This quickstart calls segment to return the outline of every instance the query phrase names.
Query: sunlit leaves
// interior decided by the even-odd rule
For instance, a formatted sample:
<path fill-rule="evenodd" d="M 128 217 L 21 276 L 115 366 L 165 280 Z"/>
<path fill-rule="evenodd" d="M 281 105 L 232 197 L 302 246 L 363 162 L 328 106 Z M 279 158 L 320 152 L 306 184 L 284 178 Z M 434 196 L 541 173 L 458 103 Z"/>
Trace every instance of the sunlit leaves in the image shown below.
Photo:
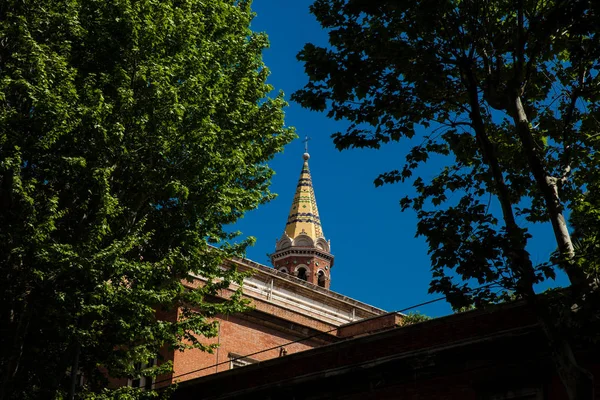
<path fill-rule="evenodd" d="M 81 347 L 80 367 L 86 374 L 92 392 L 104 385 L 100 365 L 113 376 L 131 376 L 134 363 L 154 358 L 160 349 L 194 346 L 208 351 L 203 339 L 216 333 L 211 317 L 244 309 L 238 293 L 229 301 L 217 303 L 208 300 L 232 282 L 241 283 L 243 276 L 232 269 L 224 272 L 220 266 L 230 255 L 241 255 L 252 239 L 240 239 L 237 245 L 224 244 L 236 236 L 225 231 L 225 226 L 273 197 L 268 188 L 272 172 L 265 163 L 293 137 L 292 131 L 283 127 L 283 96 L 266 97 L 273 88 L 265 82 L 269 72 L 262 62 L 261 51 L 269 45 L 266 36 L 249 30 L 252 13 L 248 1 L 62 1 L 8 1 L 0 7 L 5 18 L 0 29 L 0 225 L 2 324 L 10 332 L 0 336 L 11 350 L 15 339 L 27 341 L 13 387 L 17 393 L 51 398 L 63 386 L 77 346 Z M 208 279 L 198 290 L 186 290 L 181 282 L 190 272 Z M 161 313 L 185 305 L 181 322 L 163 317 Z M 6 360 L 16 354 L 7 350 L 0 366 L 7 369 Z M 208 243 L 223 247 L 214 251 Z"/>

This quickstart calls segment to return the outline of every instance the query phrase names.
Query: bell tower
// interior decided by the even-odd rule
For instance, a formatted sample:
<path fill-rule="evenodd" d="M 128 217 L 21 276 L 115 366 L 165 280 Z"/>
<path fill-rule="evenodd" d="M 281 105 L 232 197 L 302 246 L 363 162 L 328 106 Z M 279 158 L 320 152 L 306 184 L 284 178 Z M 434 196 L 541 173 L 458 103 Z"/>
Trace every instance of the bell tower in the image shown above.
<path fill-rule="evenodd" d="M 303 165 L 297 186 L 294 198 L 283 235 L 277 242 L 275 251 L 271 256 L 272 265 L 279 271 L 291 274 L 310 283 L 329 289 L 330 285 L 330 272 L 335 258 L 330 252 L 330 242 L 325 239 L 322 229 L 308 163 L 310 156 L 306 151 L 303 155 Z"/>

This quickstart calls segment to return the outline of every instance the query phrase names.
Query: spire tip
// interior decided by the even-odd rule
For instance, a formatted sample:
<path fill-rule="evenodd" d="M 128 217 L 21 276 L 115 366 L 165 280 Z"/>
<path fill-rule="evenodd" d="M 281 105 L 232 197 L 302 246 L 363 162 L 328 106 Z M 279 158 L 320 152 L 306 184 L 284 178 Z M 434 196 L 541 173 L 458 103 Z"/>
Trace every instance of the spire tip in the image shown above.
<path fill-rule="evenodd" d="M 310 157 L 308 153 L 308 141 L 312 138 L 308 137 L 307 135 L 303 141 L 305 145 L 305 152 L 303 155 L 304 160 L 307 161 Z"/>

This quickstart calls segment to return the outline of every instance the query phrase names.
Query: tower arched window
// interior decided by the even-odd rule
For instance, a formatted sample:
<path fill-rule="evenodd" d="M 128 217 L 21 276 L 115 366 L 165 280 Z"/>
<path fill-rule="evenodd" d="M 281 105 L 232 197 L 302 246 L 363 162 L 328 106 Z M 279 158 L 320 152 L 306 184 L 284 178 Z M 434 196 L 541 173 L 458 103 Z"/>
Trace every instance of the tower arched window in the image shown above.
<path fill-rule="evenodd" d="M 307 274 L 307 270 L 304 268 L 302 267 L 297 270 L 297 277 L 302 280 L 307 281 L 308 277 Z"/>
<path fill-rule="evenodd" d="M 319 270 L 318 273 L 318 286 L 323 287 L 325 287 L 325 275 L 323 271 L 321 270 Z"/>

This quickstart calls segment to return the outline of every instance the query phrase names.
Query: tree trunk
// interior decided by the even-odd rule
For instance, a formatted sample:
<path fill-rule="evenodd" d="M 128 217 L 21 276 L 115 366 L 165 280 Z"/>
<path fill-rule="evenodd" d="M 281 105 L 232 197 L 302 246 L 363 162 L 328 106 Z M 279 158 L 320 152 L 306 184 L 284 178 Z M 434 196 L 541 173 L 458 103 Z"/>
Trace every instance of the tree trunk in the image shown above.
<path fill-rule="evenodd" d="M 29 315 L 29 309 L 26 295 L 25 303 L 19 317 L 15 327 L 12 345 L 12 348 L 8 350 L 8 359 L 5 370 L 2 373 L 2 379 L 0 385 L 0 400 L 2 400 L 6 398 L 9 392 L 9 388 L 19 369 L 20 361 L 23 353 L 23 349 L 29 325 L 30 316 Z"/>
<path fill-rule="evenodd" d="M 74 352 L 73 357 L 70 374 L 70 381 L 69 394 L 67 398 L 70 400 L 74 400 L 77 384 L 77 377 L 79 370 L 79 360 L 81 349 L 81 344 L 77 341 L 74 346 Z"/>
<path fill-rule="evenodd" d="M 533 289 L 533 266 L 523 240 L 518 241 L 521 233 L 515 221 L 512 204 L 493 145 L 487 136 L 480 111 L 476 80 L 468 66 L 463 72 L 463 77 L 469 96 L 472 120 L 479 148 L 494 180 L 498 198 L 501 204 L 503 216 L 511 244 L 515 246 L 511 262 L 520 274 L 518 283 L 529 304 L 534 307 L 539 323 L 545 334 L 553 362 L 566 390 L 570 400 L 590 400 L 594 399 L 593 377 L 589 372 L 579 366 L 567 338 L 556 328 L 545 304 L 541 304 Z M 543 193 L 560 252 L 572 258 L 574 250 L 562 211 L 556 184 L 547 175 L 535 147 L 527 119 L 520 100 L 517 95 L 515 122 L 535 180 Z M 569 274 L 572 284 L 582 284 L 585 277 L 580 271 L 576 271 L 570 263 L 565 269 Z"/>
<path fill-rule="evenodd" d="M 586 285 L 586 277 L 582 270 L 574 265 L 572 261 L 574 254 L 574 249 L 563 213 L 562 212 L 562 207 L 558 193 L 557 179 L 548 175 L 541 159 L 539 155 L 530 129 L 529 122 L 521 101 L 520 96 L 514 96 L 512 115 L 516 128 L 532 173 L 536 183 L 542 194 L 547 209 L 561 257 L 560 266 L 565 270 L 574 289 L 575 294 L 579 294 L 583 290 Z"/>
<path fill-rule="evenodd" d="M 561 265 L 568 275 L 576 295 L 580 295 L 586 284 L 586 278 L 584 273 L 572 263 L 574 250 L 562 210 L 558 191 L 556 178 L 549 176 L 538 153 L 530 128 L 528 119 L 519 96 L 517 94 L 514 98 L 512 116 L 530 168 L 536 183 L 542 194 L 552 225 L 559 250 L 561 254 Z M 535 308 L 536 314 L 547 339 L 553 361 L 570 400 L 594 400 L 593 375 L 580 366 L 577 361 L 567 337 L 556 328 L 545 304 L 540 304 L 532 289 L 527 299 Z"/>
<path fill-rule="evenodd" d="M 464 83 L 466 85 L 471 109 L 470 116 L 475 133 L 477 143 L 482 155 L 483 161 L 487 165 L 492 176 L 497 197 L 500 203 L 505 224 L 511 247 L 509 257 L 513 271 L 519 278 L 517 284 L 525 291 L 533 284 L 534 272 L 530 256 L 525 248 L 526 242 L 523 232 L 517 224 L 514 216 L 513 203 L 498 160 L 494 144 L 489 140 L 481 113 L 477 84 L 472 70 L 468 67 L 463 69 Z"/>
<path fill-rule="evenodd" d="M 531 297 L 529 302 L 533 304 L 540 325 L 546 336 L 554 365 L 570 400 L 594 400 L 594 377 L 590 372 L 581 367 L 578 363 L 568 340 L 556 327 L 552 322 L 552 318 L 548 311 L 548 305 L 540 302 L 538 297 Z"/>

